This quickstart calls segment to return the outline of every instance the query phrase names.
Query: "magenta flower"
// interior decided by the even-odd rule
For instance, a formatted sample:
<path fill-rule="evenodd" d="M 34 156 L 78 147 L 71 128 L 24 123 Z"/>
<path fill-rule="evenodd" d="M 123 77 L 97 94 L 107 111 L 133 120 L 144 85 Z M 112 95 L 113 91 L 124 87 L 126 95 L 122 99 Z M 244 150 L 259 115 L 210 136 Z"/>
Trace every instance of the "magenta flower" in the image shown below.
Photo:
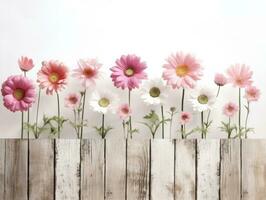
<path fill-rule="evenodd" d="M 18 61 L 18 64 L 20 68 L 23 72 L 26 72 L 30 70 L 34 67 L 33 60 L 31 58 L 25 57 L 22 56 Z"/>
<path fill-rule="evenodd" d="M 179 120 L 182 125 L 185 125 L 191 122 L 192 118 L 192 117 L 191 113 L 187 112 L 181 112 L 179 116 Z"/>
<path fill-rule="evenodd" d="M 217 73 L 215 76 L 214 80 L 215 84 L 219 86 L 223 86 L 227 84 L 227 79 L 223 74 Z"/>
<path fill-rule="evenodd" d="M 189 54 L 184 54 L 182 52 L 174 54 L 173 54 L 166 59 L 167 63 L 163 66 L 165 69 L 163 73 L 163 79 L 166 80 L 168 85 L 172 86 L 173 89 L 182 87 L 183 88 L 194 88 L 196 84 L 196 81 L 200 79 L 202 75 L 202 68 L 199 62 L 194 57 Z"/>
<path fill-rule="evenodd" d="M 110 69 L 112 72 L 111 77 L 114 84 L 117 88 L 121 88 L 123 89 L 127 88 L 130 90 L 135 89 L 133 88 L 138 88 L 140 84 L 143 79 L 147 79 L 147 75 L 144 71 L 147 67 L 145 62 L 141 62 L 140 58 L 135 55 L 122 55 L 121 58 L 116 60 L 116 66 L 115 66 Z"/>
<path fill-rule="evenodd" d="M 128 118 L 132 113 L 132 109 L 130 108 L 128 104 L 123 104 L 121 105 L 120 105 L 117 112 L 120 118 L 120 119 L 124 120 Z"/>
<path fill-rule="evenodd" d="M 11 76 L 2 84 L 2 88 L 1 90 L 3 98 L 4 106 L 8 109 L 13 112 L 20 111 L 26 111 L 31 107 L 35 100 L 35 88 L 32 82 L 27 78 L 23 76 L 17 75 L 15 76 Z"/>
<path fill-rule="evenodd" d="M 225 105 L 223 108 L 223 114 L 227 116 L 228 117 L 232 117 L 237 113 L 239 109 L 238 105 L 237 105 L 234 103 L 230 102 L 226 104 Z"/>
<path fill-rule="evenodd" d="M 232 83 L 234 87 L 244 88 L 252 84 L 252 77 L 253 73 L 248 66 L 247 66 L 243 64 L 234 64 L 236 65 L 232 65 L 227 71 L 228 77 L 229 75 L 228 82 Z"/>
<path fill-rule="evenodd" d="M 77 109 L 79 107 L 80 103 L 81 95 L 78 93 L 69 93 L 65 98 L 65 106 L 72 109 Z"/>
<path fill-rule="evenodd" d="M 248 86 L 245 91 L 245 96 L 244 96 L 247 100 L 249 102 L 254 101 L 258 101 L 258 100 L 260 97 L 260 90 L 254 86 Z"/>

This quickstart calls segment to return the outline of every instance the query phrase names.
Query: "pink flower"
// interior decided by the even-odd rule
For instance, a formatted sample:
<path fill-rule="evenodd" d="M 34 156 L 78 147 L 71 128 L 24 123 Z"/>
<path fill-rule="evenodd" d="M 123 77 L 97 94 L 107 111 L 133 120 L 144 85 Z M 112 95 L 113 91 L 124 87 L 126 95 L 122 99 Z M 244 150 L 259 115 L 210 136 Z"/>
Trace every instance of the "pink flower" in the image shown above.
<path fill-rule="evenodd" d="M 115 66 L 110 69 L 112 72 L 111 76 L 112 80 L 113 81 L 115 86 L 119 88 L 120 87 L 123 89 L 127 88 L 130 90 L 135 89 L 133 88 L 138 88 L 140 84 L 143 79 L 147 79 L 147 74 L 143 71 L 147 68 L 145 62 L 141 62 L 140 58 L 135 55 L 122 55 L 121 58 L 116 60 L 116 66 Z"/>
<path fill-rule="evenodd" d="M 251 71 L 249 67 L 243 64 L 236 64 L 232 66 L 227 70 L 227 73 L 229 77 L 228 81 L 233 84 L 234 87 L 244 88 L 252 84 L 252 80 L 251 80 L 253 72 Z"/>
<path fill-rule="evenodd" d="M 78 93 L 69 93 L 65 98 L 65 106 L 69 108 L 74 109 L 78 108 L 80 104 L 81 95 Z"/>
<path fill-rule="evenodd" d="M 191 122 L 192 118 L 192 117 L 191 113 L 187 112 L 181 112 L 179 116 L 179 120 L 182 125 L 184 125 L 190 122 Z"/>
<path fill-rule="evenodd" d="M 128 104 L 123 104 L 121 105 L 120 105 L 118 109 L 118 113 L 119 117 L 123 120 L 127 119 L 132 113 L 132 109 L 130 108 Z"/>
<path fill-rule="evenodd" d="M 21 70 L 25 72 L 29 71 L 30 70 L 34 67 L 33 60 L 31 58 L 25 57 L 22 56 L 18 61 L 18 64 Z"/>
<path fill-rule="evenodd" d="M 216 85 L 221 86 L 223 86 L 227 84 L 227 79 L 223 74 L 217 73 L 215 76 L 215 77 L 214 81 Z"/>
<path fill-rule="evenodd" d="M 23 76 L 17 75 L 15 76 L 11 76 L 2 84 L 2 88 L 1 90 L 3 98 L 4 106 L 8 109 L 13 112 L 18 111 L 26 111 L 31 107 L 35 100 L 35 88 L 32 82 L 27 78 Z"/>
<path fill-rule="evenodd" d="M 78 62 L 78 68 L 74 70 L 73 77 L 75 77 L 81 81 L 83 86 L 86 88 L 87 88 L 92 85 L 96 85 L 95 84 L 96 79 L 99 77 L 99 69 L 101 68 L 102 64 L 98 63 L 99 62 L 95 59 L 89 59 L 85 60 L 81 59 Z"/>
<path fill-rule="evenodd" d="M 189 54 L 183 54 L 181 51 L 180 53 L 176 53 L 176 55 L 173 54 L 166 59 L 167 63 L 163 66 L 165 69 L 163 73 L 163 77 L 165 81 L 166 80 L 168 85 L 171 85 L 173 89 L 182 87 L 185 88 L 194 88 L 196 84 L 196 81 L 199 80 L 202 75 L 202 68 L 197 60 Z"/>
<path fill-rule="evenodd" d="M 223 114 L 227 116 L 228 117 L 232 117 L 237 113 L 239 109 L 238 105 L 237 105 L 234 103 L 230 102 L 226 104 L 225 105 L 223 108 Z"/>
<path fill-rule="evenodd" d="M 37 81 L 42 89 L 46 89 L 46 94 L 51 95 L 52 95 L 54 91 L 57 92 L 64 88 L 67 82 L 68 70 L 68 68 L 62 63 L 58 61 L 52 60 L 51 61 L 45 62 L 42 63 L 42 67 L 40 71 L 38 73 L 38 77 Z"/>
<path fill-rule="evenodd" d="M 252 101 L 258 101 L 258 100 L 260 97 L 260 90 L 254 86 L 248 86 L 245 91 L 245 99 L 246 97 L 247 101 L 251 102 Z"/>

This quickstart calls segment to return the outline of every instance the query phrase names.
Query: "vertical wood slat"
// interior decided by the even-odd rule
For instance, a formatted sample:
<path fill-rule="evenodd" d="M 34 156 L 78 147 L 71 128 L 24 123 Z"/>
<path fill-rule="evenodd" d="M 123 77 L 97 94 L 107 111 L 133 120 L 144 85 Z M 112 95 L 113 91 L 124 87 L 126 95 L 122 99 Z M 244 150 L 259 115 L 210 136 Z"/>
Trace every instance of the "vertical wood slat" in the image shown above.
<path fill-rule="evenodd" d="M 28 170 L 28 141 L 26 140 L 6 140 L 6 153 L 5 158 L 6 156 L 5 177 L 5 198 L 3 199 L 18 200 L 26 200 L 27 198 L 27 188 L 28 182 L 27 184 L 28 178 L 27 172 Z"/>
<path fill-rule="evenodd" d="M 266 140 L 242 140 L 242 195 L 243 195 L 242 199 L 245 200 L 260 200 L 265 199 L 266 195 Z"/>
<path fill-rule="evenodd" d="M 61 140 L 56 140 L 56 146 L 55 144 L 56 152 L 56 166 L 55 170 L 56 180 L 56 190 L 55 192 L 56 200 L 78 200 L 79 198 L 80 186 L 80 140 L 75 140 L 67 139 L 69 140 L 63 139 L 59 139 Z"/>
<path fill-rule="evenodd" d="M 175 196 L 177 200 L 195 200 L 196 184 L 195 172 L 196 152 L 196 140 L 176 140 L 176 154 L 175 175 Z"/>
<path fill-rule="evenodd" d="M 173 140 L 158 140 L 156 139 L 151 141 L 151 192 L 151 198 L 152 200 L 173 199 L 174 197 L 174 144 Z"/>
<path fill-rule="evenodd" d="M 218 200 L 219 198 L 219 184 L 220 178 L 219 180 L 220 154 L 220 141 L 218 140 L 198 140 L 197 143 L 197 199 L 200 200 Z"/>
<path fill-rule="evenodd" d="M 81 147 L 81 200 L 89 200 L 104 199 L 104 142 L 103 140 L 91 139 L 92 140 L 85 139 L 87 140 L 82 140 Z"/>
<path fill-rule="evenodd" d="M 149 163 L 150 159 L 149 150 L 149 140 L 128 140 L 127 151 L 127 200 L 145 200 L 149 199 Z"/>
<path fill-rule="evenodd" d="M 222 140 L 221 141 L 221 162 L 220 187 L 220 191 L 221 199 L 224 200 L 240 200 L 241 198 L 241 192 L 240 190 L 241 186 L 240 175 L 241 177 L 240 162 L 241 162 L 240 157 L 240 140 L 236 139 L 237 140 L 230 140 L 224 139 Z"/>
<path fill-rule="evenodd" d="M 126 140 L 123 140 L 112 138 L 106 140 L 106 192 L 105 190 L 106 199 L 111 200 L 125 199 L 126 191 Z"/>
<path fill-rule="evenodd" d="M 54 197 L 54 140 L 46 139 L 41 139 L 39 140 L 30 140 L 29 153 L 29 200 L 52 200 Z"/>
<path fill-rule="evenodd" d="M 5 141 L 4 139 L 0 139 L 0 199 L 4 199 L 5 182 L 4 184 L 5 181 Z"/>

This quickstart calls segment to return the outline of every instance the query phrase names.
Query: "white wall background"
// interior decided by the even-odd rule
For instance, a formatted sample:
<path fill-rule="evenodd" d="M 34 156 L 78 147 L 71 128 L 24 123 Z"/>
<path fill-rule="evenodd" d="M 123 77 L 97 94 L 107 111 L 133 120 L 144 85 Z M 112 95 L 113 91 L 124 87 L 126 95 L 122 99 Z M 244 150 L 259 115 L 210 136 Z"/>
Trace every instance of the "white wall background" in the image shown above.
<path fill-rule="evenodd" d="M 222 72 L 232 64 L 237 63 L 245 63 L 251 66 L 254 71 L 255 85 L 259 86 L 262 91 L 262 96 L 259 102 L 253 104 L 250 119 L 250 126 L 255 127 L 256 133 L 250 137 L 265 137 L 266 126 L 264 117 L 266 113 L 265 99 L 266 87 L 265 71 L 266 59 L 266 30 L 265 26 L 266 16 L 266 1 L 260 0 L 155 0 L 50 0 L 44 1 L 36 0 L 0 0 L 0 82 L 2 83 L 7 76 L 20 73 L 17 64 L 17 60 L 22 54 L 34 58 L 36 66 L 30 73 L 31 77 L 35 78 L 42 60 L 51 59 L 58 59 L 63 61 L 71 68 L 75 68 L 77 58 L 96 57 L 103 63 L 108 78 L 109 69 L 121 54 L 134 53 L 141 56 L 148 64 L 148 72 L 150 76 L 161 76 L 163 61 L 169 54 L 180 50 L 192 53 L 202 60 L 205 71 L 204 82 L 212 83 L 213 76 L 217 72 Z M 20 121 L 20 114 L 7 111 L 2 105 L 1 98 L 0 114 L 0 137 L 19 137 Z M 222 91 L 223 96 L 213 114 L 215 121 L 209 137 L 222 136 L 217 127 L 223 119 L 219 105 L 228 100 L 237 101 L 236 90 L 227 85 Z M 51 115 L 56 114 L 56 96 L 50 97 L 45 96 L 42 100 L 42 112 Z M 148 108 L 143 109 L 143 105 L 135 93 L 133 109 L 137 110 L 134 117 L 135 121 L 140 121 Z M 121 131 L 121 125 L 119 119 L 110 115 L 106 122 L 117 128 L 108 137 L 115 136 Z M 86 116 L 90 121 L 90 126 L 100 123 L 100 116 L 87 110 Z M 180 102 L 178 92 L 172 92 L 169 105 L 175 105 Z M 74 136 L 72 129 L 67 126 L 64 131 L 65 137 Z M 86 137 L 94 133 L 90 127 L 85 129 Z M 70 117 L 72 113 L 64 108 L 63 114 Z M 194 125 L 199 123 L 198 115 L 194 115 Z M 136 137 L 148 136 L 141 127 L 142 133 Z M 122 91 L 112 88 L 116 92 L 125 95 Z M 74 91 L 76 87 L 72 87 L 65 92 Z M 108 79 L 104 84 L 110 87 Z M 187 103 L 186 108 L 191 109 Z"/>

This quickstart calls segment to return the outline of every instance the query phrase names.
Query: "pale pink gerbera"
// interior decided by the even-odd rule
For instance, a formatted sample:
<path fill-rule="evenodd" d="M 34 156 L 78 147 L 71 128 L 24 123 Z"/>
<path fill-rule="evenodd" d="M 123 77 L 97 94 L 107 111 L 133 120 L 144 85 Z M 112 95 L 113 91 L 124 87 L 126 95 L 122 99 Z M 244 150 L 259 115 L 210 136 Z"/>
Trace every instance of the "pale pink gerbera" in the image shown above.
<path fill-rule="evenodd" d="M 33 60 L 31 58 L 25 57 L 22 56 L 18 61 L 18 64 L 21 70 L 25 72 L 29 71 L 30 70 L 34 67 Z"/>
<path fill-rule="evenodd" d="M 182 125 L 188 124 L 190 121 L 191 123 L 192 117 L 191 113 L 187 112 L 181 112 L 179 116 L 179 120 Z"/>
<path fill-rule="evenodd" d="M 260 97 L 260 90 L 254 86 L 248 86 L 245 91 L 245 99 L 246 97 L 247 101 L 251 102 L 252 101 L 258 101 L 258 100 Z"/>
<path fill-rule="evenodd" d="M 68 70 L 68 68 L 62 63 L 58 61 L 52 60 L 51 61 L 45 62 L 42 63 L 42 67 L 40 71 L 38 72 L 38 76 L 37 81 L 42 89 L 46 89 L 46 94 L 51 95 L 52 95 L 54 91 L 57 92 L 64 88 L 67 82 Z"/>
<path fill-rule="evenodd" d="M 89 59 L 85 60 L 81 59 L 78 62 L 78 68 L 74 70 L 73 77 L 75 77 L 81 81 L 83 86 L 86 88 L 87 88 L 92 85 L 95 85 L 95 81 L 99 78 L 99 71 L 102 65 L 103 64 L 98 63 L 97 59 Z"/>
<path fill-rule="evenodd" d="M 228 81 L 233 84 L 234 87 L 244 88 L 250 85 L 251 85 L 252 81 L 252 76 L 253 72 L 251 71 L 249 67 L 243 64 L 236 64 L 232 66 L 227 70 L 228 77 L 229 75 Z"/>
<path fill-rule="evenodd" d="M 202 67 L 201 67 L 199 62 L 194 57 L 189 54 L 184 54 L 182 52 L 174 54 L 173 54 L 166 59 L 167 63 L 163 66 L 165 69 L 163 73 L 163 77 L 165 81 L 166 80 L 168 85 L 172 86 L 173 89 L 182 87 L 185 88 L 194 88 L 196 84 L 196 81 L 199 80 L 202 75 Z"/>
<path fill-rule="evenodd" d="M 65 106 L 69 108 L 74 109 L 78 108 L 80 104 L 81 95 L 78 93 L 69 93 L 65 98 Z"/>
<path fill-rule="evenodd" d="M 11 76 L 2 84 L 2 88 L 1 90 L 3 97 L 4 106 L 8 109 L 13 112 L 18 111 L 26 111 L 31 107 L 35 100 L 35 88 L 33 84 L 30 80 L 23 76 L 15 75 L 17 76 Z"/>
<path fill-rule="evenodd" d="M 121 58 L 116 60 L 116 66 L 115 66 L 110 69 L 112 72 L 111 76 L 112 80 L 113 81 L 115 86 L 119 88 L 120 87 L 123 89 L 127 88 L 130 90 L 134 89 L 139 87 L 139 85 L 143 79 L 147 79 L 147 75 L 144 71 L 147 67 L 145 63 L 146 62 L 141 62 L 140 58 L 135 55 L 122 55 Z"/>
<path fill-rule="evenodd" d="M 215 76 L 214 80 L 215 84 L 219 86 L 223 86 L 227 84 L 227 79 L 223 74 L 217 73 Z"/>
<path fill-rule="evenodd" d="M 225 105 L 223 108 L 223 114 L 227 116 L 228 117 L 232 117 L 237 113 L 239 109 L 238 105 L 237 105 L 234 103 L 230 102 L 226 104 Z"/>
<path fill-rule="evenodd" d="M 119 117 L 123 120 L 127 119 L 132 113 L 132 110 L 128 104 L 123 104 L 119 106 L 118 110 L 117 114 L 118 112 Z"/>

